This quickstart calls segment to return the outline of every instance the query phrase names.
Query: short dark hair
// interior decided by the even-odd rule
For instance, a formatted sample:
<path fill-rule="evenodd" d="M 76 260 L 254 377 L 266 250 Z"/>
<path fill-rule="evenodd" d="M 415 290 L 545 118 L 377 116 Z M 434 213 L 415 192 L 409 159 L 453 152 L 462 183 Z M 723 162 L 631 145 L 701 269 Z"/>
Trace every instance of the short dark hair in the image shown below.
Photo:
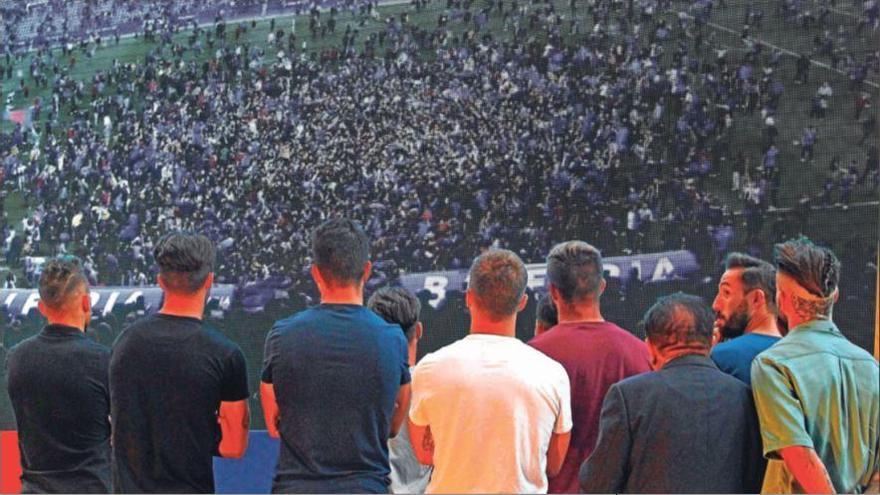
<path fill-rule="evenodd" d="M 598 249 L 583 241 L 568 241 L 556 245 L 551 250 L 547 258 L 547 278 L 558 290 L 564 301 L 568 302 L 579 301 L 589 296 L 597 295 L 603 279 L 603 265 L 601 253 Z"/>
<path fill-rule="evenodd" d="M 517 254 L 511 251 L 503 249 L 494 249 L 486 252 L 475 259 L 470 269 L 468 287 L 480 308 L 488 313 L 490 319 L 497 321 L 515 314 L 526 288 L 527 282 L 527 272 L 524 264 Z"/>
<path fill-rule="evenodd" d="M 536 310 L 536 318 L 545 328 L 549 328 L 558 324 L 558 313 L 551 297 L 548 294 L 538 299 Z"/>
<path fill-rule="evenodd" d="M 156 243 L 153 252 L 154 257 L 159 268 L 159 273 L 169 291 L 183 293 L 193 293 L 203 286 L 208 276 L 212 273 L 215 260 L 215 248 L 213 242 L 204 235 L 183 231 L 168 233 Z"/>
<path fill-rule="evenodd" d="M 313 261 L 323 276 L 333 283 L 344 285 L 358 284 L 363 277 L 365 264 L 369 261 L 370 247 L 370 242 L 362 227 L 355 221 L 344 218 L 335 218 L 326 221 L 313 230 L 311 243 L 312 247 Z"/>
<path fill-rule="evenodd" d="M 401 287 L 385 287 L 374 292 L 367 302 L 367 307 L 383 318 L 386 322 L 399 325 L 406 336 L 407 340 L 411 340 L 415 335 L 416 324 L 419 320 L 421 304 L 417 297 L 410 291 Z"/>
<path fill-rule="evenodd" d="M 776 269 L 772 264 L 741 252 L 731 252 L 725 259 L 725 270 L 739 269 L 743 270 L 740 277 L 745 291 L 747 292 L 756 289 L 761 289 L 764 293 L 768 308 L 774 315 L 777 311 L 775 299 L 776 289 Z"/>
<path fill-rule="evenodd" d="M 714 317 L 707 305 L 699 297 L 678 292 L 671 295 L 659 298 L 651 308 L 645 314 L 643 324 L 648 338 L 656 346 L 661 349 L 676 345 L 698 345 L 708 348 L 710 344 Z"/>
<path fill-rule="evenodd" d="M 40 300 L 47 306 L 55 310 L 63 309 L 69 297 L 82 287 L 88 288 L 88 278 L 83 274 L 79 258 L 71 256 L 64 256 L 49 260 L 43 266 L 39 281 L 39 291 Z"/>
<path fill-rule="evenodd" d="M 807 300 L 796 296 L 793 301 L 795 309 L 804 319 L 811 319 L 817 316 L 829 316 L 834 303 L 832 296 L 838 287 L 841 264 L 835 254 L 829 249 L 815 244 L 805 236 L 775 245 L 774 250 L 774 258 L 778 271 L 787 275 L 792 278 L 802 287 L 810 293 L 825 300 L 815 301 Z"/>

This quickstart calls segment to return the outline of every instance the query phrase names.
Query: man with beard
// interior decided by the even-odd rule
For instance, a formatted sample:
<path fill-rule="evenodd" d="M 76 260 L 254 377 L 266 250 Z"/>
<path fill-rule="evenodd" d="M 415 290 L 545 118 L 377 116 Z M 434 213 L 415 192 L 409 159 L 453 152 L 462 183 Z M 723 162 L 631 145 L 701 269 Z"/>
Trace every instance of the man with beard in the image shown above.
<path fill-rule="evenodd" d="M 721 342 L 712 349 L 711 358 L 720 369 L 751 386 L 750 373 L 752 360 L 759 354 L 777 342 L 782 337 L 777 325 L 775 270 L 771 264 L 743 253 L 733 252 L 725 259 L 725 271 L 721 278 L 718 289 L 718 293 L 711 308 L 716 312 L 715 330 L 720 336 Z"/>

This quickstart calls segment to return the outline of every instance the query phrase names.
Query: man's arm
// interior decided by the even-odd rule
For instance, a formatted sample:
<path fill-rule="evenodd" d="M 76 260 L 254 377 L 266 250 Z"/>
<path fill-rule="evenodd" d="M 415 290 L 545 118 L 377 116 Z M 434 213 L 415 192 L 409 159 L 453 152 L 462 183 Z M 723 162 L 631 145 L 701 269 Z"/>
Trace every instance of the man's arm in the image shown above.
<path fill-rule="evenodd" d="M 249 411 L 247 399 L 231 402 L 222 401 L 220 405 L 218 416 L 218 421 L 220 425 L 222 437 L 218 450 L 221 457 L 240 459 L 244 454 L 248 445 Z"/>
<path fill-rule="evenodd" d="M 411 385 L 408 383 L 401 386 L 395 403 L 395 408 L 393 412 L 390 436 L 392 438 L 396 437 L 404 423 L 408 415 L 411 397 Z"/>
<path fill-rule="evenodd" d="M 423 426 L 418 426 L 409 419 L 408 424 L 410 439 L 416 459 L 422 464 L 428 466 L 433 466 L 434 443 L 432 434 L 429 425 Z"/>
<path fill-rule="evenodd" d="M 794 446 L 781 449 L 778 451 L 788 470 L 806 493 L 817 494 L 834 494 L 835 490 L 825 466 L 813 448 L 801 446 Z"/>
<path fill-rule="evenodd" d="M 554 432 L 551 437 L 547 454 L 547 461 L 546 474 L 550 479 L 558 475 L 561 469 L 567 453 L 570 442 L 571 435 L 571 431 L 560 434 Z"/>
<path fill-rule="evenodd" d="M 625 487 L 628 475 L 627 468 L 629 460 L 632 441 L 625 403 L 622 395 L 617 386 L 613 385 L 607 393 L 603 403 L 600 419 L 600 431 L 596 447 L 591 455 L 581 466 L 579 476 L 581 491 L 585 493 L 620 493 Z"/>
<path fill-rule="evenodd" d="M 280 433 L 278 429 L 279 415 L 279 411 L 277 403 L 273 384 L 261 381 L 260 388 L 260 397 L 264 418 L 268 433 L 271 438 L 280 438 Z"/>

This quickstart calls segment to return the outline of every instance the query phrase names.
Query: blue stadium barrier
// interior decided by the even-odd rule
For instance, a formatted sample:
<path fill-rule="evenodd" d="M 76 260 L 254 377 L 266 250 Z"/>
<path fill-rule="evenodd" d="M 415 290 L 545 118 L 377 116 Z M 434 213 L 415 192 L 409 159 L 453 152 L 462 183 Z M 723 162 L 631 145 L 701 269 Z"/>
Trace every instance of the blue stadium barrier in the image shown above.
<path fill-rule="evenodd" d="M 220 494 L 243 493 L 270 493 L 272 480 L 279 452 L 280 441 L 269 437 L 268 433 L 263 430 L 252 430 L 249 434 L 249 442 L 247 450 L 242 459 L 232 459 L 214 458 L 215 491 Z"/>

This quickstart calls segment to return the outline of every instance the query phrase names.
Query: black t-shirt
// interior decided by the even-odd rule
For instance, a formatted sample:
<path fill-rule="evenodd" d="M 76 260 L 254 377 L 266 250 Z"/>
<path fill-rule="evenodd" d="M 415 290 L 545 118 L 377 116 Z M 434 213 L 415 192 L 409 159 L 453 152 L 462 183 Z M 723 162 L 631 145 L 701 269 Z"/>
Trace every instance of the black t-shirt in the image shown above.
<path fill-rule="evenodd" d="M 10 350 L 6 361 L 8 390 L 16 418 L 21 458 L 23 492 L 106 493 L 110 492 L 110 414 L 108 373 L 110 352 L 108 348 L 85 337 L 79 329 L 60 325 L 48 325 L 38 334 L 20 343 Z"/>
<path fill-rule="evenodd" d="M 124 493 L 147 492 L 165 492 L 213 493 L 214 489 L 212 455 L 216 455 L 221 435 L 217 414 L 221 401 L 241 401 L 249 396 L 245 360 L 239 347 L 220 333 L 205 327 L 199 319 L 158 314 L 139 319 L 121 334 L 113 347 L 110 365 L 110 390 L 112 414 L 114 455 L 113 472 L 114 491 Z"/>

